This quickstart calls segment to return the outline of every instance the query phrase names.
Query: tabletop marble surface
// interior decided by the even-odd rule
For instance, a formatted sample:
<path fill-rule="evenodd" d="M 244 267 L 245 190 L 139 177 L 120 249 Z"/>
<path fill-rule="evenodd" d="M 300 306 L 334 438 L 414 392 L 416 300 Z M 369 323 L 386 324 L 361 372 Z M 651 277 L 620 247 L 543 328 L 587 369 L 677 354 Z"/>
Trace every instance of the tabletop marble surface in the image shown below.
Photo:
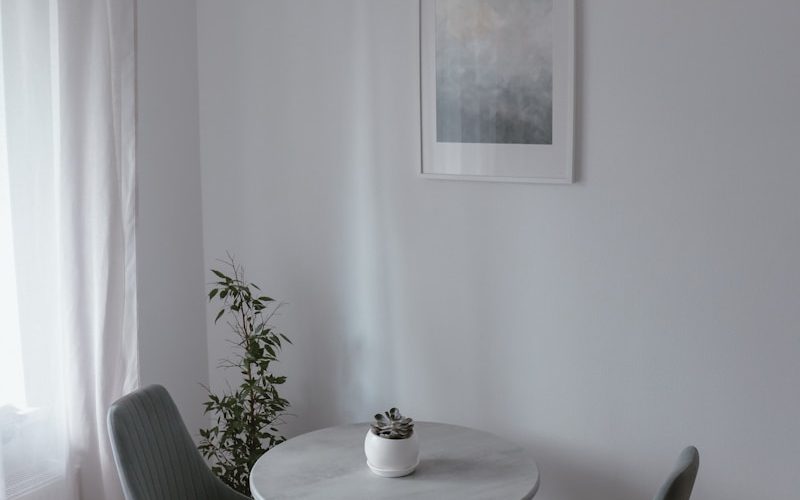
<path fill-rule="evenodd" d="M 293 438 L 267 452 L 254 466 L 251 475 L 252 495 L 258 500 L 307 499 L 359 499 L 516 500 L 533 498 L 539 487 L 539 473 L 535 463 L 522 448 L 489 433 L 455 425 L 417 421 L 415 428 L 420 444 L 420 463 L 414 474 L 401 478 L 383 478 L 372 474 L 367 467 L 363 448 L 364 438 L 370 426 L 365 423 L 322 429 Z"/>

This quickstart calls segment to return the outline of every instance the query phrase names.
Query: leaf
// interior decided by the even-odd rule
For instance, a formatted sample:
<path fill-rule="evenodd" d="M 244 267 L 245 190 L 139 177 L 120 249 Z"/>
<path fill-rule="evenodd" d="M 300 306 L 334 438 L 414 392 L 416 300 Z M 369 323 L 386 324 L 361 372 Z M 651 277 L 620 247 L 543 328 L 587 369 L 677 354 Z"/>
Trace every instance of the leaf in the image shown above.
<path fill-rule="evenodd" d="M 222 279 L 227 279 L 228 277 L 218 270 L 212 269 L 211 271 L 217 276 Z"/>
<path fill-rule="evenodd" d="M 220 318 L 221 318 L 225 311 L 225 309 L 221 309 L 223 310 L 220 310 L 215 319 L 214 321 L 215 325 Z"/>
<path fill-rule="evenodd" d="M 210 291 L 208 296 L 209 300 L 213 299 L 217 294 L 219 290 L 216 288 L 215 288 Z"/>

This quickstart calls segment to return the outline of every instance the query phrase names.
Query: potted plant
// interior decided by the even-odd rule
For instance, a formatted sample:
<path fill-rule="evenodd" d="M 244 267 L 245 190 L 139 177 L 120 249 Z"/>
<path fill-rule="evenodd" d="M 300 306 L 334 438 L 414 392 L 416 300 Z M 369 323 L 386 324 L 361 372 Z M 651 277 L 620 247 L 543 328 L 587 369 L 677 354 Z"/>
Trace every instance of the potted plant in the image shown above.
<path fill-rule="evenodd" d="M 262 294 L 258 286 L 245 280 L 243 269 L 228 255 L 227 265 L 229 272 L 211 270 L 216 277 L 207 298 L 219 301 L 221 306 L 214 323 L 224 317 L 235 335 L 231 343 L 233 350 L 232 356 L 219 362 L 220 368 L 234 368 L 242 378 L 239 386 L 220 393 L 214 393 L 207 386 L 208 400 L 205 404 L 205 413 L 213 415 L 212 427 L 200 430 L 201 441 L 198 448 L 210 462 L 213 472 L 234 489 L 249 496 L 249 473 L 258 458 L 271 448 L 285 440 L 277 428 L 289 407 L 289 402 L 279 395 L 278 388 L 287 378 L 274 374 L 272 364 L 278 362 L 278 355 L 285 343 L 292 343 L 285 335 L 276 331 L 269 323 L 276 310 L 273 299 Z"/>
<path fill-rule="evenodd" d="M 373 473 L 383 477 L 401 477 L 412 473 L 416 468 L 419 462 L 419 446 L 412 419 L 403 416 L 397 408 L 393 408 L 382 414 L 376 414 L 365 439 L 364 447 L 368 466 Z"/>

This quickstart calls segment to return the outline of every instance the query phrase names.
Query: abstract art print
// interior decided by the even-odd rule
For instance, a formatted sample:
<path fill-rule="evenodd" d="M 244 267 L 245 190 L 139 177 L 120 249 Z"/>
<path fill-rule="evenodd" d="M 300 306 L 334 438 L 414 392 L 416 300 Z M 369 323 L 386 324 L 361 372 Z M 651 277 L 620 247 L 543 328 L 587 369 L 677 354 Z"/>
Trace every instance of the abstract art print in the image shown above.
<path fill-rule="evenodd" d="M 436 80 L 437 138 L 439 142 L 521 144 L 552 144 L 552 0 L 488 0 L 484 1 L 438 0 L 436 4 Z"/>
<path fill-rule="evenodd" d="M 572 0 L 421 0 L 422 109 L 423 157 L 422 174 L 427 177 L 478 180 L 567 183 L 572 181 L 572 136 L 574 44 L 574 6 Z"/>

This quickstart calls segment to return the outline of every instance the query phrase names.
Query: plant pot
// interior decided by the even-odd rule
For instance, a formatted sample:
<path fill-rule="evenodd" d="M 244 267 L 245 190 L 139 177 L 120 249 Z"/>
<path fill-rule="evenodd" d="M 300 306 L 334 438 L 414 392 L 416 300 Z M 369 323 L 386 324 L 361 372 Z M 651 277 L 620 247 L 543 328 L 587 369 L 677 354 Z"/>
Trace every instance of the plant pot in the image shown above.
<path fill-rule="evenodd" d="M 389 439 L 378 436 L 369 430 L 366 436 L 364 446 L 368 466 L 372 472 L 379 476 L 386 477 L 401 477 L 411 474 L 416 468 L 419 462 L 419 444 L 415 432 L 407 439 Z"/>

